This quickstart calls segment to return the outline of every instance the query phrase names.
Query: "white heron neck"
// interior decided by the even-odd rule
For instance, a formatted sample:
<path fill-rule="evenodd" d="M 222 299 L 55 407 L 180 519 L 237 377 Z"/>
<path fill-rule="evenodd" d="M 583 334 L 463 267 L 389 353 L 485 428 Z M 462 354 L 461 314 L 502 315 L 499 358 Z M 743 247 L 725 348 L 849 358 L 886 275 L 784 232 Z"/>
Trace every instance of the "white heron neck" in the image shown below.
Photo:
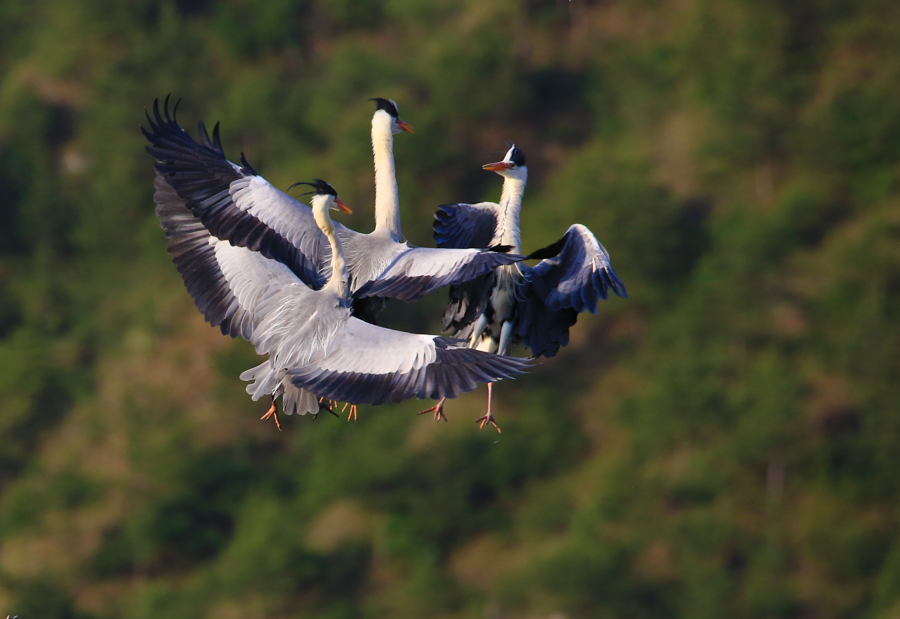
<path fill-rule="evenodd" d="M 520 214 L 523 196 L 527 180 L 527 174 L 522 178 L 504 177 L 500 201 L 500 219 L 498 226 L 501 244 L 512 246 L 512 252 L 516 253 L 520 252 L 521 241 L 520 236 Z"/>
<path fill-rule="evenodd" d="M 350 295 L 349 282 L 349 275 L 342 245 L 335 232 L 334 225 L 327 208 L 317 208 L 315 204 L 312 212 L 319 227 L 329 240 L 331 251 L 331 262 L 332 272 L 323 289 L 333 290 L 341 299 L 349 299 Z"/>
<path fill-rule="evenodd" d="M 401 230 L 399 206 L 399 196 L 393 152 L 393 135 L 391 127 L 391 116 L 385 112 L 380 111 L 373 116 L 371 134 L 375 173 L 375 216 L 376 224 L 375 231 L 390 234 L 396 241 L 401 242 L 405 240 Z"/>

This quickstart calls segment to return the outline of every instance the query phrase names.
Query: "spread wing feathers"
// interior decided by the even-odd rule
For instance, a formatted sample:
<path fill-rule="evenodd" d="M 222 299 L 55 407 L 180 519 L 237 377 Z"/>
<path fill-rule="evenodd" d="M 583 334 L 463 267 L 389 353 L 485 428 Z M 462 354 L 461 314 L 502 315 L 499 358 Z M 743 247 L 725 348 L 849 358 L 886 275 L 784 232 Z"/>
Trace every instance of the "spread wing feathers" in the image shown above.
<path fill-rule="evenodd" d="M 475 204 L 458 203 L 441 205 L 435 213 L 434 238 L 438 247 L 449 248 L 482 248 L 497 244 L 499 240 L 497 232 L 500 205 L 496 203 L 484 202 Z"/>
<path fill-rule="evenodd" d="M 627 297 L 625 287 L 612 268 L 608 253 L 587 227 L 574 223 L 561 240 L 562 248 L 556 256 L 543 260 L 530 271 L 530 280 L 534 291 L 551 310 L 573 309 L 578 313 L 587 311 L 596 314 L 599 299 L 607 299 L 610 291 L 623 298 Z"/>
<path fill-rule="evenodd" d="M 141 129 L 150 143 L 145 149 L 157 160 L 156 169 L 174 189 L 191 211 L 213 235 L 235 245 L 252 249 L 289 266 L 305 284 L 318 288 L 325 282 L 320 271 L 323 262 L 327 262 L 330 252 L 327 241 L 316 225 L 309 207 L 275 188 L 255 172 L 242 155 L 240 167 L 225 159 L 216 124 L 211 139 L 202 121 L 198 126 L 200 143 L 196 141 L 169 115 L 167 98 L 161 114 L 157 100 L 153 106 L 153 117 L 147 114 L 150 130 Z"/>
<path fill-rule="evenodd" d="M 458 285 L 491 273 L 497 267 L 521 261 L 523 257 L 516 254 L 503 253 L 508 247 L 500 246 L 486 250 L 475 249 L 412 248 L 399 255 L 376 280 L 370 281 L 360 287 L 354 296 L 361 297 L 371 296 L 396 298 L 405 301 L 413 301 L 441 287 L 448 285 Z"/>
<path fill-rule="evenodd" d="M 219 327 L 223 334 L 233 337 L 241 336 L 249 341 L 253 327 L 253 318 L 247 307 L 240 304 L 232 292 L 216 257 L 215 246 L 210 243 L 211 236 L 200 220 L 191 213 L 163 177 L 157 176 L 154 183 L 156 190 L 154 198 L 157 205 L 156 211 L 167 238 L 167 247 L 188 291 L 200 312 L 211 325 Z"/>
<path fill-rule="evenodd" d="M 459 340 L 392 331 L 350 318 L 323 355 L 307 366 L 288 370 L 294 384 L 326 398 L 357 404 L 379 404 L 390 401 L 397 402 L 413 397 L 438 399 L 444 397 L 451 398 L 475 388 L 478 382 L 493 382 L 522 373 L 528 364 L 527 359 L 494 355 L 466 348 Z"/>
<path fill-rule="evenodd" d="M 212 237 L 200 220 L 191 213 L 163 177 L 157 176 L 154 183 L 156 190 L 154 198 L 157 204 L 156 212 L 166 233 L 168 249 L 195 303 L 208 322 L 221 328 L 222 333 L 234 337 L 240 336 L 249 341 L 258 318 L 253 313 L 253 304 L 262 294 L 236 277 L 237 291 L 232 290 L 225 271 L 232 272 L 239 263 L 240 252 L 248 254 L 245 266 L 248 270 L 245 278 L 259 277 L 266 282 L 281 281 L 282 285 L 295 278 L 284 266 L 248 251 L 235 248 Z M 291 384 L 283 371 L 279 372 L 268 361 L 243 373 L 240 379 L 254 382 L 246 388 L 254 401 L 264 396 L 283 396 L 283 409 L 286 414 L 318 414 L 319 408 L 316 396 Z"/>
<path fill-rule="evenodd" d="M 569 340 L 569 328 L 576 324 L 578 312 L 571 308 L 551 309 L 537 297 L 530 282 L 524 282 L 518 292 L 525 301 L 519 305 L 519 310 L 514 327 L 514 339 L 530 349 L 534 357 L 552 357 L 558 352 L 559 348 L 567 345 Z M 474 324 L 467 324 L 467 332 L 471 332 Z"/>

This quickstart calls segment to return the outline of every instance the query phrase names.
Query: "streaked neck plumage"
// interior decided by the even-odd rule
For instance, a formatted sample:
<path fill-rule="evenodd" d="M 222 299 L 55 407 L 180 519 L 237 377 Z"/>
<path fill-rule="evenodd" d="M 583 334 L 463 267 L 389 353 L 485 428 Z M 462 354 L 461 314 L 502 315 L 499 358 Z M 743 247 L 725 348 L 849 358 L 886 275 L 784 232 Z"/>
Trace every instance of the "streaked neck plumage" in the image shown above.
<path fill-rule="evenodd" d="M 349 275 L 342 245 L 335 232 L 334 225 L 329 213 L 330 201 L 326 196 L 317 195 L 312 199 L 313 213 L 316 223 L 329 240 L 331 251 L 331 263 L 332 271 L 327 282 L 323 288 L 334 291 L 342 300 L 350 300 Z"/>
<path fill-rule="evenodd" d="M 512 246 L 511 252 L 520 253 L 521 245 L 519 222 L 524 191 L 527 183 L 527 168 L 522 167 L 517 170 L 515 176 L 505 174 L 500 201 L 500 220 L 498 224 L 498 229 L 500 233 L 500 244 Z"/>
<path fill-rule="evenodd" d="M 375 207 L 376 233 L 388 234 L 397 242 L 405 241 L 401 230 L 399 204 L 399 196 L 393 152 L 392 118 L 386 111 L 380 110 L 373 115 L 371 134 L 375 173 Z"/>

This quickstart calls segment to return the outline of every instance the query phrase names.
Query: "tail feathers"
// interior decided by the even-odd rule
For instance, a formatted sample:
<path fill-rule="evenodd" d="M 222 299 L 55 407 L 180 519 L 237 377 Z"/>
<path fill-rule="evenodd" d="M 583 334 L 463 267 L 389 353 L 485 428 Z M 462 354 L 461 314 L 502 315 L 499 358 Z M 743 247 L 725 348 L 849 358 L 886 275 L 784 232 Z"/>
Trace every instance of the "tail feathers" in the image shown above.
<path fill-rule="evenodd" d="M 244 381 L 252 381 L 246 388 L 247 393 L 251 395 L 254 402 L 265 396 L 276 397 L 282 393 L 281 382 L 281 377 L 278 373 L 274 371 L 267 360 L 261 364 L 245 371 L 240 375 L 240 379 Z"/>
<path fill-rule="evenodd" d="M 283 399 L 283 412 L 288 415 L 294 414 L 301 415 L 309 414 L 317 415 L 320 409 L 318 402 L 318 398 L 312 393 L 308 391 L 297 387 L 290 383 L 289 379 L 282 379 Z"/>
<path fill-rule="evenodd" d="M 252 381 L 246 388 L 247 393 L 252 396 L 252 400 L 256 401 L 265 396 L 276 398 L 281 394 L 283 411 L 287 415 L 295 414 L 304 415 L 308 413 L 316 415 L 320 409 L 317 397 L 313 393 L 297 387 L 290 383 L 283 370 L 276 371 L 268 361 L 245 371 L 239 376 L 242 381 Z"/>

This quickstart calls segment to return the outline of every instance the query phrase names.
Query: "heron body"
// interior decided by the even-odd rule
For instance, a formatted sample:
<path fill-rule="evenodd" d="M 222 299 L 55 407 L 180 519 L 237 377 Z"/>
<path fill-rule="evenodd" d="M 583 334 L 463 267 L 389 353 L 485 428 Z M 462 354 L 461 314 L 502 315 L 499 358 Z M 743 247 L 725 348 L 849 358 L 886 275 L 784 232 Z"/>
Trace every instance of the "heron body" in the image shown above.
<path fill-rule="evenodd" d="M 451 287 L 450 298 L 443 320 L 444 329 L 465 339 L 476 349 L 507 355 L 513 343 L 524 343 L 535 356 L 551 356 L 568 343 L 568 331 L 583 310 L 595 313 L 600 298 L 606 299 L 610 290 L 622 297 L 626 296 L 625 288 L 613 270 L 607 252 L 586 227 L 574 223 L 559 241 L 529 256 L 543 259 L 534 268 L 520 263 L 500 267 L 478 280 Z M 435 216 L 435 238 L 439 247 L 483 247 L 495 242 L 509 243 L 516 252 L 520 251 L 520 212 L 528 174 L 524 153 L 513 144 L 501 162 L 484 165 L 484 169 L 496 172 L 504 177 L 500 203 L 456 204 L 441 205 Z M 490 411 L 491 387 L 489 383 L 488 413 L 478 421 L 496 425 Z M 434 410 L 436 417 L 441 416 L 441 410 Z"/>
<path fill-rule="evenodd" d="M 274 187 L 254 170 L 242 155 L 240 166 L 225 159 L 216 124 L 211 138 L 203 124 L 199 123 L 199 142 L 192 139 L 169 114 L 167 104 L 161 112 L 155 101 L 152 118 L 148 113 L 149 130 L 142 130 L 150 143 L 146 150 L 157 159 L 156 169 L 190 210 L 214 236 L 285 264 L 301 281 L 314 288 L 324 286 L 332 255 L 330 244 L 317 225 L 309 206 Z M 372 140 L 376 177 L 375 229 L 366 235 L 336 224 L 335 229 L 346 252 L 350 287 L 358 313 L 372 320 L 372 312 L 383 304 L 384 297 L 413 301 L 444 285 L 457 285 L 491 272 L 496 266 L 517 262 L 522 257 L 494 250 L 416 248 L 404 240 L 400 226 L 399 203 L 392 148 L 394 133 L 412 128 L 397 117 L 396 105 L 386 100 L 378 100 L 378 107 L 372 120 Z M 373 296 L 376 301 L 363 301 Z"/>
<path fill-rule="evenodd" d="M 412 334 L 385 329 L 365 322 L 352 315 L 349 270 L 328 209 L 343 206 L 331 187 L 319 180 L 311 214 L 330 246 L 332 270 L 325 284 L 318 290 L 308 287 L 286 264 L 214 236 L 161 175 L 155 180 L 157 211 L 167 236 L 169 250 L 191 296 L 207 320 L 227 334 L 247 338 L 260 354 L 268 355 L 267 361 L 241 374 L 243 379 L 253 381 L 247 390 L 254 398 L 283 395 L 285 412 L 319 413 L 319 398 L 358 404 L 376 404 L 416 397 L 444 398 L 474 389 L 477 383 L 508 378 L 523 371 L 528 361 L 509 358 L 498 364 L 498 357 L 469 349 L 457 340 L 444 337 Z"/>
<path fill-rule="evenodd" d="M 529 257 L 544 258 L 536 266 L 530 267 L 521 263 L 498 268 L 483 279 L 450 288 L 450 301 L 444 315 L 444 328 L 476 345 L 485 332 L 507 329 L 508 344 L 521 342 L 536 356 L 554 356 L 568 341 L 568 331 L 582 311 L 596 312 L 599 299 L 607 299 L 610 291 L 623 298 L 627 297 L 625 287 L 612 268 L 608 254 L 589 229 L 580 224 L 572 224 L 562 238 L 546 248 L 532 253 Z M 435 216 L 435 238 L 439 247 L 479 247 L 500 240 L 511 244 L 519 252 L 519 218 L 528 173 L 523 152 L 513 144 L 503 161 L 485 165 L 484 169 L 496 172 L 504 177 L 500 203 L 454 204 L 441 205 Z"/>

